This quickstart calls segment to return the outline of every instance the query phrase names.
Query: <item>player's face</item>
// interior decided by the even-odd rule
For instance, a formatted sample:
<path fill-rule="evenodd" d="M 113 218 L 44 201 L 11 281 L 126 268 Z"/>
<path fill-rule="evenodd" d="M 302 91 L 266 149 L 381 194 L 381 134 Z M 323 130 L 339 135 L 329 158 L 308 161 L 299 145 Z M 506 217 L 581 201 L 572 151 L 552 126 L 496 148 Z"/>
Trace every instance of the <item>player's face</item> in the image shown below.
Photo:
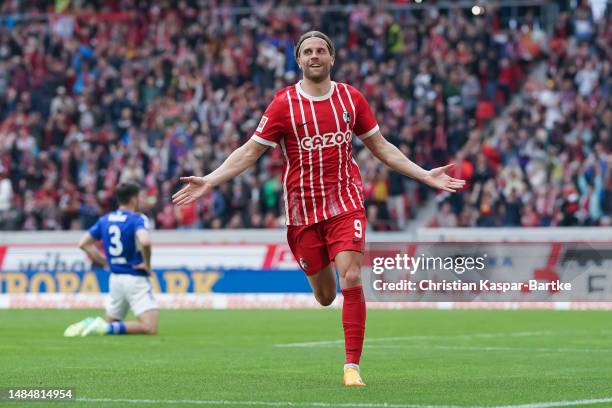
<path fill-rule="evenodd" d="M 304 74 L 304 77 L 315 82 L 320 82 L 330 77 L 330 73 L 334 62 L 334 57 L 330 54 L 325 41 L 319 38 L 309 38 L 303 42 L 300 48 L 300 52 L 298 58 L 298 62 Z"/>

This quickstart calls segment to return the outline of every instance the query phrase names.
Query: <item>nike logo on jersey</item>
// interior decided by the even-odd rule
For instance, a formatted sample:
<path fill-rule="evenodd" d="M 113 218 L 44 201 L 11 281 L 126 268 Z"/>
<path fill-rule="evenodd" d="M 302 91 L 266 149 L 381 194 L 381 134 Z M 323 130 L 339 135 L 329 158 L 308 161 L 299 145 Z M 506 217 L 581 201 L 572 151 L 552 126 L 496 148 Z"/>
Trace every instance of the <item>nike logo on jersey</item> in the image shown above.
<path fill-rule="evenodd" d="M 300 123 L 299 122 L 298 127 L 302 127 L 309 123 L 310 122 L 303 122 L 305 123 Z"/>

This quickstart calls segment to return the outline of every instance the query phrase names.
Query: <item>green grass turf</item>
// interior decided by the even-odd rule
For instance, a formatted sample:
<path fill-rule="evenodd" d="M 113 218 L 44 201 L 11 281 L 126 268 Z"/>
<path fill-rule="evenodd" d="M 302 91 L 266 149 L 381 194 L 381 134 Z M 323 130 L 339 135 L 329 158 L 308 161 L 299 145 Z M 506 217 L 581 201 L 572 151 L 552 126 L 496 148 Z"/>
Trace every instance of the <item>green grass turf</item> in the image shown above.
<path fill-rule="evenodd" d="M 179 311 L 162 311 L 159 336 L 111 336 L 63 339 L 63 330 L 71 323 L 99 311 L 67 310 L 0 310 L 0 387 L 74 387 L 78 398 L 257 401 L 302 403 L 306 402 L 378 404 L 387 403 L 435 405 L 485 406 L 612 397 L 612 321 L 610 313 L 598 311 L 577 312 L 529 311 L 440 311 L 426 310 L 394 311 L 368 310 L 366 342 L 361 368 L 368 387 L 361 389 L 345 389 L 341 384 L 344 349 L 340 343 L 313 347 L 274 347 L 280 343 L 323 341 L 341 339 L 340 311 L 336 309 L 317 310 Z M 11 407 L 137 406 L 168 407 L 176 404 L 135 404 L 123 402 L 86 402 L 77 403 L 3 403 Z M 518 332 L 543 332 L 539 335 L 478 337 L 464 335 Z M 431 338 L 380 339 L 407 336 L 442 336 Z M 246 406 L 227 403 L 224 407 Z M 608 403 L 590 406 L 612 406 Z"/>

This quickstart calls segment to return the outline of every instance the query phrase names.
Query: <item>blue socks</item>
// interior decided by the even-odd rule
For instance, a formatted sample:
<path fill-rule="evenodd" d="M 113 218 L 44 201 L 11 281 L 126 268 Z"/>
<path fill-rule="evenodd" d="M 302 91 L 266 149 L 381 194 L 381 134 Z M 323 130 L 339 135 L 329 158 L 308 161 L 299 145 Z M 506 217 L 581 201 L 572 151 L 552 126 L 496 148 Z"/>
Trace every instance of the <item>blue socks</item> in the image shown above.
<path fill-rule="evenodd" d="M 126 327 L 124 322 L 120 321 L 116 322 L 108 323 L 107 334 L 113 335 L 112 334 L 118 335 L 119 334 L 125 334 L 126 332 Z"/>

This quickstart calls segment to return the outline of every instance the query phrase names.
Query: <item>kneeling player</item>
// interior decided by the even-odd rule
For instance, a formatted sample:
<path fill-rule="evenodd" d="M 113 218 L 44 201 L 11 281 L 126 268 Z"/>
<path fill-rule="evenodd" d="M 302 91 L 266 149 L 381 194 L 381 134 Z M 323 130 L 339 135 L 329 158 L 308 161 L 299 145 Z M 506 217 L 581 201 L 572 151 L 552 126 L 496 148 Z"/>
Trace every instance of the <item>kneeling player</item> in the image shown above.
<path fill-rule="evenodd" d="M 117 189 L 118 209 L 103 216 L 96 223 L 82 238 L 79 244 L 80 248 L 97 264 L 108 264 L 111 272 L 109 283 L 109 297 L 107 301 L 106 318 L 87 318 L 68 327 L 63 335 L 67 337 L 112 334 L 157 334 L 159 315 L 157 302 L 152 293 L 149 277 L 151 270 L 151 246 L 148 230 L 148 221 L 145 215 L 138 213 L 140 187 L 133 183 L 121 183 Z M 137 317 L 137 321 L 122 321 L 130 308 Z M 103 243 L 104 255 L 97 249 L 96 244 L 100 239 Z"/>

